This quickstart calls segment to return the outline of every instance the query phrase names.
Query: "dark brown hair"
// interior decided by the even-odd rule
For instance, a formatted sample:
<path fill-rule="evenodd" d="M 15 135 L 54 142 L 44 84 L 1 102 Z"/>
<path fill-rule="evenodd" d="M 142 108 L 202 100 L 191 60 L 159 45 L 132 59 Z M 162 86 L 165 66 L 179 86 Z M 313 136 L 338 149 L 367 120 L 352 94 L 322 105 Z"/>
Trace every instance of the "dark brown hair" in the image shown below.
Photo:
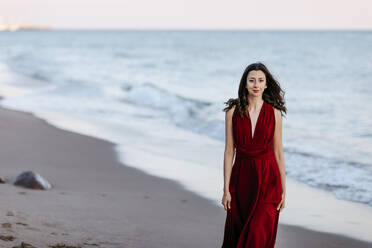
<path fill-rule="evenodd" d="M 247 77 L 250 71 L 255 70 L 261 70 L 265 74 L 267 87 L 264 91 L 262 96 L 263 100 L 270 104 L 275 108 L 280 110 L 282 113 L 286 113 L 287 109 L 286 110 L 284 96 L 285 92 L 281 88 L 279 83 L 272 75 L 264 64 L 260 62 L 256 62 L 247 66 L 241 78 L 238 93 L 238 98 L 231 98 L 223 104 L 229 105 L 222 110 L 226 112 L 236 104 L 236 109 L 242 118 L 244 118 L 243 114 L 248 118 L 247 112 L 249 103 L 248 102 L 248 89 L 246 88 L 247 84 Z"/>

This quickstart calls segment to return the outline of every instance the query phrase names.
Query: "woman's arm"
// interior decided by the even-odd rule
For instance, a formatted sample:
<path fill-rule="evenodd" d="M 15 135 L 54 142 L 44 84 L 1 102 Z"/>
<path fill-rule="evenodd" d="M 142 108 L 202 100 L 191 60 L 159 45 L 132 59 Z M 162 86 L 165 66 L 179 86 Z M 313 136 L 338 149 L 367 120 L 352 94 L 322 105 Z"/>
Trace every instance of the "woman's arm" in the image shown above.
<path fill-rule="evenodd" d="M 235 153 L 234 148 L 233 134 L 232 119 L 233 114 L 235 107 L 234 105 L 231 109 L 226 112 L 225 117 L 225 141 L 224 162 L 224 193 L 228 193 L 229 191 L 229 185 L 232 169 L 234 154 Z"/>
<path fill-rule="evenodd" d="M 281 111 L 275 108 L 274 107 L 276 125 L 275 129 L 273 147 L 275 155 L 279 168 L 281 176 L 282 187 L 283 191 L 283 195 L 285 196 L 286 190 L 286 176 L 284 158 L 283 148 L 282 139 L 282 118 Z"/>

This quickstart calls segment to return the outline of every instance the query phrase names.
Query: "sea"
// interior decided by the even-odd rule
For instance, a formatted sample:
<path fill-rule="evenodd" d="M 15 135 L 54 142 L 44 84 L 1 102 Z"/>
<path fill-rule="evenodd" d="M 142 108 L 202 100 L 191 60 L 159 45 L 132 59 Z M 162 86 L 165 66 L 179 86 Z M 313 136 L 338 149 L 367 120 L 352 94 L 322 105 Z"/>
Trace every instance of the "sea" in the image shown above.
<path fill-rule="evenodd" d="M 112 141 L 117 144 L 117 156 L 124 164 L 141 169 L 150 174 L 175 180 L 186 188 L 212 200 L 219 206 L 223 191 L 223 160 L 225 133 L 225 102 L 230 98 L 236 98 L 241 77 L 246 66 L 255 62 L 263 62 L 278 81 L 284 91 L 287 114 L 283 116 L 283 143 L 287 177 L 297 182 L 332 194 L 335 198 L 372 207 L 372 31 L 298 30 L 261 31 L 257 30 L 53 30 L 49 31 L 32 31 L 0 32 L 0 104 L 5 107 L 32 112 L 58 127 Z"/>

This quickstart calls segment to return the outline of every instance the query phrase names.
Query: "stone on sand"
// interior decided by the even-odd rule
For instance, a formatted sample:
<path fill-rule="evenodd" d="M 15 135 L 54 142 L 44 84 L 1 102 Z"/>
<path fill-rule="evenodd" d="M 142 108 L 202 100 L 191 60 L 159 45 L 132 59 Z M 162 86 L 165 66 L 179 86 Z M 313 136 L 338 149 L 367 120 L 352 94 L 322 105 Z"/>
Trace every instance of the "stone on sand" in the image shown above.
<path fill-rule="evenodd" d="M 38 173 L 31 171 L 25 171 L 18 175 L 14 183 L 14 185 L 21 186 L 26 188 L 35 189 L 47 190 L 52 188 L 51 184 L 45 179 L 41 177 Z"/>

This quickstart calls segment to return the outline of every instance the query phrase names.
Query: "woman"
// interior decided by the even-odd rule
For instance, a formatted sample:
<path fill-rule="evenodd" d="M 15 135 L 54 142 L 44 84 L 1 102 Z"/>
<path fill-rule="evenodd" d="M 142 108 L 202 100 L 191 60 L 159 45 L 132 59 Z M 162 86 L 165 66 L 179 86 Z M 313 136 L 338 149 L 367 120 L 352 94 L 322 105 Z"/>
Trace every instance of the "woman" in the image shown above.
<path fill-rule="evenodd" d="M 282 142 L 282 112 L 287 113 L 284 104 L 284 93 L 265 65 L 261 63 L 253 63 L 246 68 L 240 82 L 238 94 L 239 99 L 229 99 L 225 104 L 229 105 L 225 108 L 226 140 L 224 158 L 224 191 L 222 203 L 227 213 L 222 248 L 273 248 L 275 244 L 279 214 L 285 206 L 285 169 Z M 234 147 L 236 151 L 234 164 L 233 165 Z"/>

